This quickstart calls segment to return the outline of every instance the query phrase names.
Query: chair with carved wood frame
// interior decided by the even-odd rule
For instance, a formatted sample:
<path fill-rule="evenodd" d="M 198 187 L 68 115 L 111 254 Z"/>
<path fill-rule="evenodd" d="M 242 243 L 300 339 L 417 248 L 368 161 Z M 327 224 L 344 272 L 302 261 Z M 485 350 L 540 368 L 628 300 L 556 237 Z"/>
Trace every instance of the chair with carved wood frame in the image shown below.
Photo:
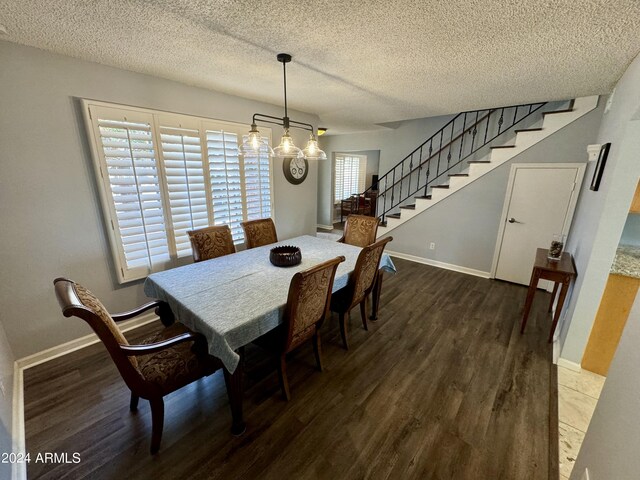
<path fill-rule="evenodd" d="M 352 214 L 347 217 L 344 227 L 343 236 L 337 241 L 340 242 L 361 247 L 365 247 L 372 244 L 376 241 L 377 231 L 379 223 L 379 219 L 376 217 L 361 215 L 356 215 Z"/>
<path fill-rule="evenodd" d="M 243 222 L 241 223 L 245 236 L 246 249 L 256 248 L 257 247 L 278 242 L 277 234 L 273 220 L 270 218 L 264 218 Z"/>
<path fill-rule="evenodd" d="M 56 296 L 65 317 L 76 316 L 86 321 L 104 344 L 131 393 L 130 409 L 133 413 L 137 409 L 139 398 L 147 399 L 150 403 L 152 419 L 151 455 L 157 453 L 160 446 L 164 420 L 164 396 L 214 372 L 223 366 L 220 361 L 207 353 L 207 345 L 205 337 L 190 330 L 182 324 L 174 321 L 168 304 L 157 300 L 148 303 L 136 309 L 120 314 L 110 314 L 98 299 L 88 290 L 79 284 L 64 278 L 57 278 L 54 282 Z M 137 345 L 131 345 L 123 335 L 116 323 L 139 315 L 154 308 L 165 326 L 163 331 L 146 339 Z"/>
<path fill-rule="evenodd" d="M 211 226 L 195 230 L 187 231 L 192 248 L 194 262 L 199 262 L 235 253 L 236 252 L 230 227 L 226 225 Z"/>
<path fill-rule="evenodd" d="M 286 354 L 290 352 L 309 340 L 313 340 L 313 344 L 318 370 L 323 371 L 320 333 L 319 329 L 329 311 L 330 300 L 336 271 L 339 264 L 346 259 L 342 255 L 335 258 L 295 274 L 291 281 L 282 324 L 253 342 L 268 350 L 277 357 L 279 378 L 283 395 L 287 402 L 291 398 L 286 367 Z"/>
<path fill-rule="evenodd" d="M 358 257 L 354 271 L 350 276 L 347 286 L 339 290 L 332 295 L 330 308 L 332 312 L 338 313 L 340 329 L 344 348 L 349 349 L 348 341 L 347 322 L 347 317 L 350 317 L 350 312 L 356 305 L 360 305 L 360 311 L 363 325 L 365 330 L 368 330 L 366 310 L 366 304 L 368 295 L 372 292 L 378 273 L 380 261 L 385 247 L 387 243 L 394 239 L 391 237 L 387 237 L 377 242 L 363 248 Z"/>

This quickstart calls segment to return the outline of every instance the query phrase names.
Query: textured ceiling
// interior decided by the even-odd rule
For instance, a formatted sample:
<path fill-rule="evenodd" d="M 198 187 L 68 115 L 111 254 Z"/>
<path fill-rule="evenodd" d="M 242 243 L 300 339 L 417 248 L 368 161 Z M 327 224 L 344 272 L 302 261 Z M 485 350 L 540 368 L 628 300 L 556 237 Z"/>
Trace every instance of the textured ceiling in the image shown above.
<path fill-rule="evenodd" d="M 427 0 L 369 1 L 213 0 L 0 0 L 0 22 L 8 31 L 0 38 L 108 65 L 162 77 L 202 87 L 277 104 L 282 102 L 281 65 L 274 59 L 277 52 L 289 52 L 294 58 L 287 68 L 289 107 L 319 115 L 331 133 L 373 129 L 377 124 L 486 107 L 608 93 L 640 48 L 640 1 L 636 0 Z"/>

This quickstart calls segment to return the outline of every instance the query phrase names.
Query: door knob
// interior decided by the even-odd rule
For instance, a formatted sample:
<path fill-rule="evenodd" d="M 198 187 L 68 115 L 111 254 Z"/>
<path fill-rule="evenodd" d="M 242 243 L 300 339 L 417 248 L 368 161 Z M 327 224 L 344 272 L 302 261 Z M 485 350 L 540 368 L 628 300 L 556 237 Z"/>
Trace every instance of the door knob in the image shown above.
<path fill-rule="evenodd" d="M 514 223 L 523 223 L 516 220 L 516 219 L 512 217 L 512 218 L 509 219 L 508 222 L 513 224 Z"/>

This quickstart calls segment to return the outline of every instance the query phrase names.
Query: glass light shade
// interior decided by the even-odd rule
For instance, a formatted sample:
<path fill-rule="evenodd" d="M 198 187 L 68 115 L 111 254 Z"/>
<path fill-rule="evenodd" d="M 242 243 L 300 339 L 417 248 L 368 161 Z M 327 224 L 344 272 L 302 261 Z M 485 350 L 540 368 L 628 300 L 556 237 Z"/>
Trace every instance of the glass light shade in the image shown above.
<path fill-rule="evenodd" d="M 308 159 L 326 160 L 326 156 L 325 152 L 318 147 L 318 143 L 315 137 L 312 133 L 308 142 L 306 146 L 303 151 L 304 156 Z"/>
<path fill-rule="evenodd" d="M 292 157 L 299 158 L 303 158 L 304 156 L 303 151 L 296 147 L 289 133 L 288 129 L 285 129 L 284 135 L 282 137 L 280 144 L 273 150 L 276 157 L 281 158 L 288 158 Z"/>
<path fill-rule="evenodd" d="M 258 130 L 256 125 L 252 124 L 248 135 L 244 137 L 244 141 L 241 146 L 243 153 L 248 153 L 251 151 L 255 152 L 259 152 L 261 142 L 260 133 Z"/>
<path fill-rule="evenodd" d="M 240 148 L 242 154 L 246 157 L 252 156 L 255 157 L 264 154 L 271 156 L 273 156 L 273 150 L 269 145 L 268 139 L 262 137 L 255 124 L 252 125 L 248 135 L 243 136 L 243 142 Z"/>

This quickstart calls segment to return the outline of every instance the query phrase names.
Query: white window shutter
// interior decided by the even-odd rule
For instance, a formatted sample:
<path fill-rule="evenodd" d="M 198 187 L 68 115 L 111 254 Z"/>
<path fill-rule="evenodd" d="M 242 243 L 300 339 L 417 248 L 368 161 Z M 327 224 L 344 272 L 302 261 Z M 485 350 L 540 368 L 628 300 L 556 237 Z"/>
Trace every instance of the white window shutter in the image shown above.
<path fill-rule="evenodd" d="M 108 108 L 97 108 L 92 110 L 92 119 L 99 147 L 98 154 L 101 160 L 100 171 L 105 189 L 111 197 L 110 208 L 110 220 L 114 236 L 118 241 L 116 246 L 120 259 L 120 272 L 123 280 L 138 278 L 165 264 L 169 259 L 169 253 L 156 153 L 152 131 L 152 116 L 131 112 L 124 112 Z"/>
<path fill-rule="evenodd" d="M 239 134 L 222 130 L 210 130 L 205 131 L 211 190 L 211 202 L 213 210 L 213 220 L 215 225 L 230 225 L 234 241 L 238 243 L 244 240 L 243 230 L 239 224 L 244 220 L 242 184 L 238 142 Z"/>
<path fill-rule="evenodd" d="M 334 197 L 335 203 L 339 202 L 343 199 L 345 199 L 344 190 L 344 156 L 336 156 L 335 162 L 335 175 L 334 182 L 335 188 Z"/>
<path fill-rule="evenodd" d="M 244 167 L 244 176 L 246 207 L 246 219 L 250 220 L 269 217 L 272 217 L 271 187 L 271 163 L 269 160 L 267 139 L 265 138 L 257 156 L 247 156 L 243 159 Z"/>
<path fill-rule="evenodd" d="M 160 135 L 162 160 L 166 182 L 166 188 L 169 200 L 169 210 L 171 219 L 175 252 L 178 257 L 188 256 L 192 254 L 191 247 L 187 231 L 195 229 L 203 228 L 209 225 L 209 211 L 207 198 L 208 182 L 206 181 L 199 130 L 195 128 L 179 128 L 183 125 L 170 126 L 160 117 L 159 133 Z"/>
<path fill-rule="evenodd" d="M 352 195 L 364 192 L 366 183 L 366 167 L 367 157 L 363 155 L 354 155 L 340 154 L 336 156 L 334 176 L 334 182 L 335 188 L 334 199 L 335 203 L 348 198 Z"/>
<path fill-rule="evenodd" d="M 357 190 L 360 194 L 365 191 L 366 179 L 366 174 L 367 156 L 358 156 L 358 181 Z"/>

